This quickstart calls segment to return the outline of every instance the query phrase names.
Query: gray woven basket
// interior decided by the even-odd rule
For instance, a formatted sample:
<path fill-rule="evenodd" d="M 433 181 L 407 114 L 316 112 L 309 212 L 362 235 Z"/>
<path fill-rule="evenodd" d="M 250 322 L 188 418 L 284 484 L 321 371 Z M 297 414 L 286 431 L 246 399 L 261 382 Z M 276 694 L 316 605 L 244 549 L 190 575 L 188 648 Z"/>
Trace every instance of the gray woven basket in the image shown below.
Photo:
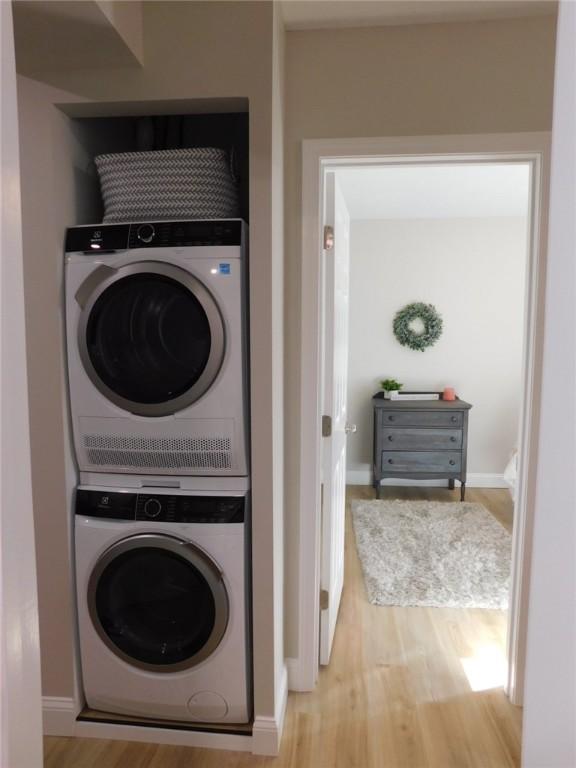
<path fill-rule="evenodd" d="M 157 219 L 192 219 L 235 218 L 239 216 L 238 187 L 231 171 L 228 151 L 217 148 L 190 148 L 186 149 L 108 154 L 95 157 L 95 162 L 99 175 L 104 207 L 104 222 L 121 222 Z"/>

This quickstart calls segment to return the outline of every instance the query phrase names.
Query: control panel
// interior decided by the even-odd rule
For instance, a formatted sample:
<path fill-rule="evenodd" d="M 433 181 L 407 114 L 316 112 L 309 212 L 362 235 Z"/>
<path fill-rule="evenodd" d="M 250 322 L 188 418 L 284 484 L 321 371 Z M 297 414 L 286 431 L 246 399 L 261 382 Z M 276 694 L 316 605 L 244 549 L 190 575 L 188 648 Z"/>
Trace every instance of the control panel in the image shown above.
<path fill-rule="evenodd" d="M 194 220 L 184 221 L 140 222 L 128 224 L 104 224 L 89 226 L 74 227 L 67 230 L 65 252 L 102 253 L 138 248 L 161 247 L 213 246 L 224 245 L 242 245 L 242 220 Z"/>
<path fill-rule="evenodd" d="M 98 491 L 79 489 L 76 495 L 75 514 L 84 516 L 109 519 L 175 523 L 238 523 L 245 521 L 245 496 L 188 496 L 180 495 Z"/>

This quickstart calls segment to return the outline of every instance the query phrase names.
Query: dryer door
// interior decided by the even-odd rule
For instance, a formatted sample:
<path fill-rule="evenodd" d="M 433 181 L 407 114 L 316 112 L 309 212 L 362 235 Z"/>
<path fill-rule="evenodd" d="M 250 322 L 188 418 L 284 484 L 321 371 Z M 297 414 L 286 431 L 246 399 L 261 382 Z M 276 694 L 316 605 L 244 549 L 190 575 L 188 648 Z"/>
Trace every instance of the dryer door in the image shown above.
<path fill-rule="evenodd" d="M 229 602 L 222 575 L 215 563 L 201 550 L 189 542 L 171 536 L 159 534 L 140 534 L 121 540 L 106 550 L 97 562 L 89 580 L 87 600 L 90 616 L 98 635 L 113 653 L 135 667 L 162 673 L 188 669 L 198 664 L 213 653 L 223 638 L 229 619 Z"/>
<path fill-rule="evenodd" d="M 158 262 L 139 262 L 115 269 L 103 265 L 93 273 L 78 290 L 76 298 L 82 309 L 78 329 L 79 350 L 86 372 L 99 391 L 115 404 L 132 413 L 147 416 L 163 416 L 170 415 L 192 404 L 208 390 L 217 376 L 224 358 L 225 348 L 224 324 L 215 299 L 203 284 L 189 273 L 178 267 Z"/>

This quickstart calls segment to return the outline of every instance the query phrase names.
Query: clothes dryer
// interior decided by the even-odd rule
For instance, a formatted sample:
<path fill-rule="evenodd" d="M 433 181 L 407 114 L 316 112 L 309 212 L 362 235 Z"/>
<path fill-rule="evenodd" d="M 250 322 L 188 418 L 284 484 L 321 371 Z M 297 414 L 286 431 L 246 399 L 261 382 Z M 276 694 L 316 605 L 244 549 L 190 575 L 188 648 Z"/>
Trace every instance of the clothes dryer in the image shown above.
<path fill-rule="evenodd" d="M 68 229 L 66 240 L 66 323 L 70 398 L 75 450 L 81 472 L 153 474 L 246 476 L 248 472 L 248 433 L 246 253 L 246 225 L 240 220 L 173 221 L 81 226 Z"/>

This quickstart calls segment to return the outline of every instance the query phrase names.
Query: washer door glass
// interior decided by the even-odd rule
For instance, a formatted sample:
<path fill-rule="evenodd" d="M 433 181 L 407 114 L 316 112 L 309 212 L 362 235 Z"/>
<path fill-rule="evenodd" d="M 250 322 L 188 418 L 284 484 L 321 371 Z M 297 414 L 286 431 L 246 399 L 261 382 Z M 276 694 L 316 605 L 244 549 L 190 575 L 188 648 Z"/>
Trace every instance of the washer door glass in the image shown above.
<path fill-rule="evenodd" d="M 224 351 L 224 333 L 221 317 L 213 298 L 200 282 L 179 268 L 161 265 L 140 264 L 120 269 L 95 291 L 95 298 L 87 306 L 80 327 L 80 350 L 88 373 L 99 390 L 118 405 L 140 415 L 168 415 L 188 405 L 200 397 L 212 383 L 220 368 Z"/>
<path fill-rule="evenodd" d="M 189 544 L 167 536 L 141 535 L 119 542 L 107 551 L 94 570 L 89 587 L 89 610 L 98 633 L 111 650 L 135 666 L 169 672 L 194 666 L 213 652 L 221 640 L 228 621 L 228 601 L 220 573 L 206 555 Z"/>

